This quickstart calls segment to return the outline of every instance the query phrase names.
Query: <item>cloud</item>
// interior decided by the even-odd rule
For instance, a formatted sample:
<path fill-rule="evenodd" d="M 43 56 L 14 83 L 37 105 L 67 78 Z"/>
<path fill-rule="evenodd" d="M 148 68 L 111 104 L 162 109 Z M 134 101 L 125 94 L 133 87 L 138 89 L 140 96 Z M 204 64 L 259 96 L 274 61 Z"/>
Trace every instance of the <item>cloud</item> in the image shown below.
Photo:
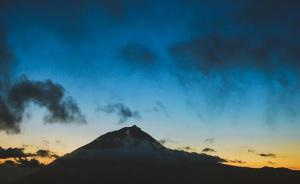
<path fill-rule="evenodd" d="M 189 150 L 194 149 L 189 146 L 185 146 L 185 147 L 180 148 L 184 150 Z"/>
<path fill-rule="evenodd" d="M 7 36 L 4 28 L 0 26 L 0 131 L 4 131 L 7 133 L 20 133 L 20 127 L 26 108 L 28 108 L 30 102 L 34 103 L 41 107 L 45 107 L 48 111 L 48 113 L 44 118 L 45 122 L 50 123 L 58 122 L 63 123 L 77 122 L 82 123 L 86 122 L 85 118 L 82 114 L 78 106 L 72 97 L 66 95 L 65 89 L 60 85 L 50 80 L 40 81 L 32 81 L 23 76 L 16 80 L 12 76 L 13 69 L 16 63 L 13 52 L 7 41 Z"/>
<path fill-rule="evenodd" d="M 230 108 L 224 109 L 225 104 L 232 107 L 235 102 L 240 103 L 251 99 L 250 93 L 252 93 L 261 83 L 265 94 L 259 97 L 266 101 L 262 106 L 263 116 L 263 120 L 269 124 L 279 121 L 280 118 L 287 118 L 290 122 L 299 117 L 296 112 L 299 102 L 300 76 L 298 71 L 300 67 L 300 57 L 299 53 L 300 47 L 298 34 L 300 29 L 299 23 L 300 15 L 299 11 L 300 3 L 293 0 L 283 1 L 277 0 L 273 1 L 269 0 L 256 0 L 241 2 L 229 1 L 221 7 L 217 1 L 197 3 L 192 3 L 196 10 L 204 6 L 210 11 L 215 13 L 207 18 L 203 18 L 206 13 L 197 12 L 193 13 L 191 18 L 197 21 L 188 20 L 184 20 L 191 23 L 190 31 L 186 37 L 175 40 L 168 49 L 170 56 L 174 63 L 175 73 L 180 85 L 187 91 L 192 84 L 200 88 L 203 96 L 208 101 L 205 108 L 209 111 L 210 106 L 225 111 Z M 197 101 L 192 97 L 187 95 L 188 100 L 193 102 Z M 193 87 L 190 91 L 197 91 Z M 190 7 L 192 13 L 194 8 Z"/>
<path fill-rule="evenodd" d="M 300 56 L 297 51 L 300 46 L 294 43 L 290 43 L 278 38 L 267 38 L 262 42 L 257 41 L 245 36 L 224 36 L 218 33 L 213 34 L 205 35 L 193 38 L 192 39 L 176 43 L 170 48 L 170 53 L 173 58 L 179 65 L 189 69 L 196 69 L 205 75 L 222 70 L 229 70 L 233 68 L 241 68 L 249 67 L 254 69 L 263 71 L 268 73 L 274 71 L 285 61 L 285 66 L 298 67 L 300 66 L 298 62 Z M 278 57 L 280 63 L 276 63 L 271 56 L 275 54 L 277 53 L 276 57 Z"/>
<path fill-rule="evenodd" d="M 195 148 L 188 146 L 184 146 L 182 147 L 178 147 L 177 150 L 191 151 L 197 150 Z"/>
<path fill-rule="evenodd" d="M 245 161 L 234 159 L 236 160 L 229 160 L 228 162 L 239 164 L 245 164 L 246 162 Z"/>
<path fill-rule="evenodd" d="M 154 64 L 155 60 L 155 55 L 153 51 L 147 47 L 141 44 L 137 43 L 128 43 L 126 46 L 121 49 L 119 54 L 122 59 L 129 62 L 133 62 L 133 64 L 138 64 L 142 66 L 148 66 Z"/>
<path fill-rule="evenodd" d="M 176 143 L 176 141 L 169 139 L 160 139 L 158 142 L 163 145 L 164 145 L 169 142 L 172 143 Z"/>
<path fill-rule="evenodd" d="M 7 89 L 10 82 L 11 72 L 13 70 L 14 64 L 14 56 L 13 52 L 11 48 L 9 45 L 8 45 L 6 36 L 7 37 L 6 33 L 5 28 L 1 26 L 1 23 L 0 26 L 0 95 Z"/>
<path fill-rule="evenodd" d="M 0 147 L 0 157 L 1 159 L 14 158 L 28 157 L 32 155 L 31 154 L 25 153 L 24 152 L 24 148 L 7 148 L 7 149 Z"/>
<path fill-rule="evenodd" d="M 85 117 L 82 114 L 78 106 L 75 102 L 72 97 L 65 95 L 65 89 L 60 85 L 50 80 L 42 81 L 32 81 L 23 76 L 8 89 L 6 101 L 0 98 L 0 130 L 4 130 L 8 133 L 20 133 L 20 124 L 24 115 L 25 109 L 29 107 L 30 102 L 34 103 L 41 107 L 45 107 L 48 111 L 48 114 L 44 118 L 45 123 L 53 123 L 57 122 L 64 123 L 70 123 L 75 122 L 82 123 L 86 123 Z"/>
<path fill-rule="evenodd" d="M 263 157 L 271 158 L 275 158 L 278 156 L 276 154 L 272 153 L 258 153 L 254 150 L 250 149 L 248 149 L 248 153 L 256 154 L 257 155 Z"/>
<path fill-rule="evenodd" d="M 33 158 L 31 159 L 23 158 L 19 158 L 15 160 L 16 164 L 21 167 L 35 168 L 39 168 L 44 166 L 45 165 L 41 163 L 37 160 Z"/>
<path fill-rule="evenodd" d="M 161 112 L 167 117 L 169 117 L 169 114 L 165 106 L 162 102 L 158 101 L 156 101 L 155 104 L 154 108 L 153 106 L 153 111 L 156 112 Z"/>
<path fill-rule="evenodd" d="M 297 105 L 299 102 L 299 94 L 300 84 L 299 86 L 300 76 L 298 71 L 300 67 L 300 53 L 299 55 L 300 45 L 298 42 L 289 42 L 287 38 L 266 36 L 259 39 L 255 32 L 252 36 L 239 35 L 226 35 L 219 33 L 211 33 L 207 35 L 199 35 L 183 41 L 179 41 L 171 46 L 169 50 L 176 67 L 182 72 L 175 73 L 180 83 L 186 91 L 191 84 L 202 84 L 209 87 L 202 89 L 201 94 L 205 96 L 208 112 L 219 113 L 212 110 L 219 110 L 224 111 L 225 104 L 231 107 L 252 98 L 250 95 L 253 89 L 251 85 L 256 85 L 252 81 L 263 84 L 265 94 L 261 98 L 265 99 L 262 108 L 265 122 L 269 124 L 274 124 L 278 120 L 279 113 L 281 118 L 286 118 L 290 121 L 298 117 L 297 113 Z M 190 97 L 187 95 L 188 100 L 196 101 Z M 188 77 L 193 74 L 197 77 Z"/>
<path fill-rule="evenodd" d="M 214 149 L 210 148 L 205 148 L 201 151 L 204 152 L 216 152 Z"/>
<path fill-rule="evenodd" d="M 10 108 L 1 96 L 0 97 L 0 131 L 3 130 L 7 133 L 20 133 L 20 126 L 19 128 L 22 119 L 22 115 L 17 112 L 12 111 Z"/>
<path fill-rule="evenodd" d="M 35 157 L 48 158 L 54 158 L 56 159 L 60 157 L 58 155 L 54 153 L 49 150 L 41 149 L 38 150 L 34 153 L 26 153 L 24 152 L 24 148 L 7 148 L 7 149 L 0 147 L 0 159 L 17 158 Z"/>
<path fill-rule="evenodd" d="M 59 158 L 59 156 L 55 154 L 48 150 L 41 149 L 37 151 L 35 155 L 36 156 L 44 158 L 57 158 L 55 159 Z"/>
<path fill-rule="evenodd" d="M 65 96 L 65 89 L 60 85 L 50 80 L 42 81 L 31 81 L 24 77 L 10 88 L 9 93 L 8 100 L 12 107 L 17 111 L 23 113 L 29 102 L 33 102 L 42 107 L 46 107 L 49 112 L 49 114 L 44 118 L 47 123 L 59 122 L 66 123 L 74 122 L 85 123 L 85 119 L 80 110 L 78 106 L 75 102 L 72 97 Z"/>
<path fill-rule="evenodd" d="M 247 1 L 243 4 L 241 9 L 236 14 L 236 18 L 239 24 L 246 25 L 244 24 L 251 26 L 255 28 L 278 26 L 279 24 L 284 26 L 285 29 L 294 29 L 294 24 L 300 17 L 299 12 L 297 11 L 300 7 L 299 1 L 291 0 L 282 1 L 278 0 L 254 0 L 252 1 Z"/>
<path fill-rule="evenodd" d="M 118 122 L 121 124 L 125 122 L 130 118 L 136 119 L 137 120 L 141 119 L 141 116 L 139 112 L 138 111 L 134 111 L 132 110 L 124 104 L 120 103 L 111 103 L 104 106 L 97 109 L 97 110 L 102 111 L 109 114 L 114 113 L 118 114 L 119 120 Z"/>
<path fill-rule="evenodd" d="M 96 29 L 98 35 L 107 21 L 110 26 L 105 26 L 109 28 L 115 24 L 119 25 L 127 20 L 128 12 L 134 12 L 138 11 L 143 3 L 136 1 L 131 1 L 126 3 L 122 0 L 86 0 L 84 1 L 80 0 L 75 2 L 72 0 L 57 1 L 59 0 L 45 0 L 38 2 L 35 0 L 27 0 L 26 2 L 13 0 L 1 0 L 0 3 L 1 21 L 12 27 L 27 24 L 25 29 L 31 29 L 32 27 L 45 30 L 45 34 L 49 32 L 66 43 L 72 43 L 72 46 L 77 46 L 82 44 L 77 44 L 88 40 L 91 33 Z"/>
<path fill-rule="evenodd" d="M 256 154 L 262 157 L 275 158 L 277 157 L 277 155 L 272 153 L 264 154 L 266 153 L 258 153 L 260 154 Z"/>
<path fill-rule="evenodd" d="M 15 159 L 15 161 L 11 160 L 7 160 L 2 164 L 0 164 L 1 165 L 6 165 L 22 167 L 31 168 L 40 168 L 44 166 L 45 165 L 41 163 L 37 160 L 33 158 L 32 159 L 22 158 L 17 158 L 19 159 Z"/>

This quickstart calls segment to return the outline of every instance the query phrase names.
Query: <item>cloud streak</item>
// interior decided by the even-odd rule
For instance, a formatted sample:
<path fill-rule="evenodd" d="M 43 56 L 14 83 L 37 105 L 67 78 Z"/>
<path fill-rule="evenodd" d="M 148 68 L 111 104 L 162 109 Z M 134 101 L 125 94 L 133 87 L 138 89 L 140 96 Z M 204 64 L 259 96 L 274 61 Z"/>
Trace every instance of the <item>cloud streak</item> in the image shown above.
<path fill-rule="evenodd" d="M 207 152 L 205 153 L 210 152 L 216 152 L 214 149 L 210 148 L 205 148 L 201 151 L 203 152 Z"/>
<path fill-rule="evenodd" d="M 55 159 L 59 158 L 59 156 L 51 151 L 46 149 L 40 149 L 38 150 L 34 153 L 27 153 L 23 150 L 26 148 L 12 148 L 10 147 L 6 149 L 1 147 L 0 148 L 0 159 L 4 159 L 15 158 L 13 159 L 20 158 L 34 157 L 47 158 L 55 158 Z"/>
<path fill-rule="evenodd" d="M 277 156 L 277 154 L 271 153 L 258 153 L 254 150 L 250 149 L 248 149 L 248 153 L 256 154 L 257 155 L 261 157 L 272 158 L 276 158 Z"/>
<path fill-rule="evenodd" d="M 262 157 L 272 158 L 276 158 L 278 156 L 276 154 L 270 153 L 264 154 L 266 153 L 258 153 L 260 154 L 256 154 Z"/>
<path fill-rule="evenodd" d="M 1 159 L 14 158 L 19 158 L 32 156 L 30 155 L 32 154 L 24 153 L 24 148 L 7 148 L 7 149 L 0 147 L 0 157 Z"/>
<path fill-rule="evenodd" d="M 120 103 L 111 103 L 97 109 L 99 111 L 100 111 L 104 112 L 108 114 L 115 113 L 118 115 L 119 119 L 118 123 L 121 124 L 127 122 L 127 120 L 131 118 L 132 119 L 138 120 L 141 119 L 141 115 L 140 115 L 139 111 L 132 110 L 124 104 Z"/>

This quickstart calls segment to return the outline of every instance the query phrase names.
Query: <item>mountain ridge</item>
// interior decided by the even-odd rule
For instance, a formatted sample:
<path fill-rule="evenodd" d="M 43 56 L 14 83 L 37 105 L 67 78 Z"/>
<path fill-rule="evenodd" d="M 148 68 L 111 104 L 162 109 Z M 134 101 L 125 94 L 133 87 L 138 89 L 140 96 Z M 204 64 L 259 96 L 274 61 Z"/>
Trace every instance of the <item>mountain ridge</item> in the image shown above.
<path fill-rule="evenodd" d="M 134 125 L 130 127 L 125 127 L 118 130 L 109 132 L 100 136 L 90 143 L 79 148 L 76 150 L 85 149 L 113 149 L 125 147 L 129 147 L 134 148 L 134 147 L 143 146 L 140 144 L 147 143 L 148 143 L 149 148 L 158 149 L 164 149 L 166 148 L 162 145 L 156 140 L 151 136 L 135 125 Z"/>
<path fill-rule="evenodd" d="M 295 184 L 300 182 L 300 172 L 284 169 L 266 168 L 258 169 L 232 166 L 221 164 L 227 160 L 216 156 L 212 156 L 204 154 L 192 153 L 176 150 L 169 149 L 160 144 L 159 142 L 135 125 L 131 127 L 125 127 L 119 130 L 110 132 L 98 137 L 93 141 L 58 159 L 43 169 L 14 183 L 15 184 L 38 184 L 42 183 L 47 184 L 63 184 L 68 183 L 72 184 L 95 183 L 103 182 L 107 184 L 128 183 L 138 184 L 143 183 L 162 183 L 166 184 L 193 183 L 199 183 L 199 182 L 215 184 L 223 183 L 238 184 L 242 183 L 247 184 L 283 184 Z"/>

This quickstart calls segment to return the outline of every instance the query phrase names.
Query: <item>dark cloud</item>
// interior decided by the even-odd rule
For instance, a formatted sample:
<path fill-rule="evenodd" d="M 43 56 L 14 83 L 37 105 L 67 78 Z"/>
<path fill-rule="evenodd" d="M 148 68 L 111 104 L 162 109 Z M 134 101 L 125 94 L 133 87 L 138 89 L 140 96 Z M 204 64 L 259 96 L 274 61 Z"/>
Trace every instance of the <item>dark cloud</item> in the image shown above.
<path fill-rule="evenodd" d="M 240 160 L 236 160 L 238 159 L 234 160 L 229 160 L 229 162 L 234 163 L 241 164 L 245 164 L 247 162 Z"/>
<path fill-rule="evenodd" d="M 36 168 L 40 168 L 44 166 L 45 165 L 41 163 L 37 160 L 33 158 L 31 159 L 23 158 L 19 158 L 15 160 L 16 164 L 21 167 Z"/>
<path fill-rule="evenodd" d="M 45 0 L 41 1 L 33 0 L 28 0 L 25 2 L 17 0 L 0 0 L 0 13 L 1 17 L 0 21 L 4 22 L 8 25 L 12 26 L 24 25 L 25 30 L 33 28 L 40 28 L 54 34 L 56 37 L 60 38 L 67 43 L 72 43 L 72 46 L 78 46 L 78 43 L 89 39 L 91 32 L 91 26 L 99 32 L 103 27 L 104 22 L 108 21 L 110 26 L 117 24 L 122 24 L 126 19 L 130 12 L 138 11 L 143 3 L 140 1 L 133 0 L 126 3 L 122 0 L 66 0 L 62 1 L 58 0 Z M 88 24 L 92 21 L 92 25 Z"/>
<path fill-rule="evenodd" d="M 28 157 L 32 155 L 31 154 L 25 153 L 24 152 L 24 148 L 9 148 L 5 149 L 1 147 L 0 148 L 0 157 L 1 159 L 14 158 Z"/>
<path fill-rule="evenodd" d="M 44 166 L 45 165 L 39 162 L 39 161 L 35 159 L 19 158 L 20 159 L 15 159 L 15 161 L 11 160 L 6 160 L 2 165 L 16 166 L 20 167 L 31 168 L 40 168 Z"/>
<path fill-rule="evenodd" d="M 293 29 L 294 22 L 298 22 L 300 16 L 299 11 L 300 5 L 299 1 L 295 0 L 288 0 L 284 1 L 278 0 L 255 0 L 251 1 L 247 1 L 243 3 L 241 9 L 236 14 L 236 18 L 240 24 L 244 24 L 249 25 L 255 28 L 262 28 L 260 27 L 268 28 L 272 28 L 275 26 L 284 26 L 284 29 Z"/>
<path fill-rule="evenodd" d="M 205 148 L 201 151 L 204 152 L 216 152 L 214 149 L 210 148 Z"/>
<path fill-rule="evenodd" d="M 269 73 L 276 70 L 284 61 L 286 68 L 287 66 L 294 67 L 300 67 L 299 62 L 300 56 L 298 52 L 300 48 L 299 44 L 291 42 L 287 42 L 278 38 L 267 38 L 263 41 L 256 40 L 251 37 L 241 36 L 224 36 L 218 33 L 216 34 L 204 35 L 199 37 L 193 38 L 191 40 L 175 43 L 170 49 L 171 57 L 180 65 L 188 69 L 195 69 L 204 74 L 208 74 L 224 70 L 243 68 L 247 67 L 263 71 Z M 272 57 L 275 53 L 281 63 L 274 61 Z"/>
<path fill-rule="evenodd" d="M 196 149 L 194 148 L 189 146 L 186 146 L 182 147 L 178 147 L 177 150 L 179 150 L 192 151 Z"/>
<path fill-rule="evenodd" d="M 109 114 L 114 113 L 116 113 L 118 115 L 119 119 L 119 121 L 118 121 L 120 124 L 125 122 L 130 118 L 136 119 L 137 120 L 141 119 L 141 116 L 139 112 L 138 111 L 134 111 L 130 109 L 130 108 L 125 105 L 121 103 L 111 103 L 104 106 L 97 109 L 97 110 L 102 111 Z"/>
<path fill-rule="evenodd" d="M 6 130 L 8 134 L 9 133 L 16 132 L 16 133 L 20 132 L 20 130 L 18 124 L 21 118 L 20 116 L 16 116 L 11 110 L 6 101 L 6 93 L 10 86 L 11 77 L 11 73 L 14 65 L 14 57 L 12 49 L 9 46 L 7 42 L 7 37 L 6 32 L 4 27 L 0 24 L 0 130 Z"/>
<path fill-rule="evenodd" d="M 185 150 L 189 150 L 193 149 L 189 146 L 184 146 L 186 147 L 182 147 L 181 149 Z"/>
<path fill-rule="evenodd" d="M 56 159 L 60 157 L 58 155 L 54 153 L 49 150 L 41 149 L 37 150 L 36 153 L 26 153 L 24 152 L 24 148 L 9 148 L 5 149 L 1 147 L 0 148 L 0 159 L 15 158 L 20 158 L 33 157 L 50 158 L 54 158 Z"/>
<path fill-rule="evenodd" d="M 46 157 L 47 158 L 57 158 L 55 159 L 59 158 L 59 156 L 55 154 L 48 150 L 41 149 L 37 151 L 35 155 L 36 156 L 44 158 Z"/>
<path fill-rule="evenodd" d="M 28 108 L 30 102 L 34 103 L 47 109 L 49 113 L 44 118 L 46 123 L 60 122 L 65 123 L 76 122 L 85 123 L 85 118 L 82 114 L 78 106 L 72 97 L 66 95 L 65 89 L 60 85 L 50 80 L 42 81 L 32 81 L 23 76 L 18 80 L 14 80 L 12 76 L 13 69 L 16 63 L 15 62 L 13 51 L 7 42 L 7 36 L 4 28 L 0 27 L 0 131 L 4 131 L 7 133 L 20 133 L 20 124 L 22 121 L 26 108 Z"/>
<path fill-rule="evenodd" d="M 206 105 L 208 110 L 212 106 L 223 111 L 225 105 L 244 102 L 252 87 L 252 81 L 259 83 L 263 83 L 264 89 L 267 94 L 264 98 L 267 101 L 264 107 L 266 122 L 273 123 L 277 121 L 279 114 L 290 121 L 297 116 L 296 110 L 299 103 L 300 76 L 299 74 L 300 64 L 299 27 L 300 14 L 298 10 L 300 6 L 298 2 L 293 0 L 283 1 L 277 0 L 273 1 L 269 0 L 255 1 L 228 1 L 223 4 L 217 1 L 192 3 L 191 9 L 193 20 L 190 20 L 193 27 L 186 38 L 176 40 L 169 48 L 169 52 L 174 62 L 174 67 L 177 68 L 175 74 L 179 81 L 186 91 L 195 89 L 189 89 L 190 84 L 198 84 L 198 86 L 207 86 L 202 90 L 205 99 L 209 99 Z M 215 12 L 208 18 L 199 18 L 208 13 L 206 12 L 202 14 L 195 11 L 204 6 L 211 12 Z M 194 102 L 196 100 L 187 95 L 188 100 Z M 213 83 L 216 78 L 220 81 L 216 84 Z M 210 81 L 206 83 L 202 81 Z"/>
<path fill-rule="evenodd" d="M 264 154 L 266 153 L 258 153 L 260 154 L 256 154 L 262 157 L 275 158 L 277 157 L 277 155 L 272 153 Z"/>
<path fill-rule="evenodd" d="M 141 44 L 137 43 L 130 43 L 128 44 L 120 50 L 120 57 L 125 60 L 131 62 L 133 62 L 133 64 L 137 64 L 143 66 L 147 66 L 152 65 L 155 61 L 155 54 L 152 50 L 145 46 Z"/>
<path fill-rule="evenodd" d="M 267 94 L 263 97 L 265 101 L 263 108 L 266 122 L 272 124 L 277 121 L 279 114 L 290 121 L 297 117 L 297 105 L 299 102 L 299 91 L 300 87 L 299 83 L 300 79 L 299 71 L 300 67 L 300 57 L 299 52 L 300 48 L 300 44 L 282 37 L 273 37 L 267 36 L 260 38 L 254 34 L 251 36 L 243 36 L 237 35 L 233 36 L 216 33 L 192 38 L 188 40 L 176 43 L 170 48 L 170 53 L 175 63 L 184 73 L 176 73 L 180 83 L 188 92 L 190 84 L 202 84 L 208 81 L 207 88 L 202 90 L 206 100 L 208 112 L 216 113 L 223 111 L 226 105 L 238 105 L 244 102 L 248 99 L 248 92 L 251 92 L 252 78 L 264 84 L 264 89 Z M 191 73 L 197 74 L 195 78 L 189 77 Z M 195 99 L 191 99 L 187 92 L 188 101 L 195 101 Z"/>
<path fill-rule="evenodd" d="M 20 125 L 22 118 L 21 114 L 17 113 L 16 113 L 13 111 L 11 109 L 0 95 L 0 131 L 3 130 L 7 133 L 20 133 Z"/>
<path fill-rule="evenodd" d="M 258 153 L 254 150 L 250 149 L 248 149 L 248 153 L 256 154 L 257 155 L 262 157 L 275 158 L 277 157 L 277 155 L 273 153 L 266 153 L 268 154 L 264 153 Z"/>
<path fill-rule="evenodd" d="M 29 103 L 32 102 L 42 107 L 46 107 L 49 113 L 44 117 L 45 123 L 55 123 L 53 122 L 68 123 L 75 122 L 84 123 L 86 122 L 85 118 L 82 114 L 78 106 L 73 99 L 73 98 L 65 95 L 65 89 L 60 85 L 55 83 L 50 80 L 42 81 L 33 81 L 29 80 L 25 77 L 22 77 L 19 81 L 15 82 L 10 88 L 7 93 L 7 100 L 5 100 L 0 98 L 0 128 L 8 133 L 20 133 L 20 124 L 24 115 L 25 109 L 29 107 Z"/>
<path fill-rule="evenodd" d="M 3 95 L 3 91 L 5 91 L 8 87 L 10 81 L 11 73 L 13 69 L 14 63 L 14 56 L 13 52 L 11 48 L 8 44 L 7 41 L 7 37 L 5 28 L 0 24 L 0 95 Z"/>
<path fill-rule="evenodd" d="M 61 85 L 57 84 L 50 80 L 42 81 L 31 81 L 24 77 L 10 88 L 9 93 L 8 100 L 12 107 L 18 112 L 23 113 L 29 102 L 33 102 L 42 107 L 46 107 L 49 112 L 49 114 L 44 118 L 47 123 L 60 122 L 66 123 L 75 122 L 85 123 L 85 119 L 77 105 L 71 97 L 65 96 L 65 89 Z"/>
<path fill-rule="evenodd" d="M 37 156 L 44 157 L 49 157 L 50 155 L 50 151 L 48 150 L 38 150 L 36 153 Z"/>

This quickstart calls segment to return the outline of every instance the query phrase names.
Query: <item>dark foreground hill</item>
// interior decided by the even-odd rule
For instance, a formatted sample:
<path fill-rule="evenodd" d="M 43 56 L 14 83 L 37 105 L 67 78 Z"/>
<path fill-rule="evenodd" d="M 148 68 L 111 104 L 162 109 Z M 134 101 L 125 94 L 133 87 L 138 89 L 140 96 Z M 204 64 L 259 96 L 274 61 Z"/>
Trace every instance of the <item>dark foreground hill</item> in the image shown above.
<path fill-rule="evenodd" d="M 93 184 L 103 183 L 104 184 L 127 183 L 135 184 L 150 183 L 166 184 L 167 183 L 173 184 L 182 183 L 208 183 L 210 184 L 221 183 L 238 184 L 236 183 L 251 184 L 300 184 L 300 172 L 286 169 L 282 169 L 264 168 L 260 169 L 244 168 L 228 166 L 221 163 L 226 161 L 218 157 L 211 156 L 204 154 L 189 153 L 181 151 L 167 149 L 156 140 L 136 126 L 124 128 L 101 136 L 92 142 L 59 159 L 48 166 L 33 174 L 17 181 L 15 184 Z"/>

